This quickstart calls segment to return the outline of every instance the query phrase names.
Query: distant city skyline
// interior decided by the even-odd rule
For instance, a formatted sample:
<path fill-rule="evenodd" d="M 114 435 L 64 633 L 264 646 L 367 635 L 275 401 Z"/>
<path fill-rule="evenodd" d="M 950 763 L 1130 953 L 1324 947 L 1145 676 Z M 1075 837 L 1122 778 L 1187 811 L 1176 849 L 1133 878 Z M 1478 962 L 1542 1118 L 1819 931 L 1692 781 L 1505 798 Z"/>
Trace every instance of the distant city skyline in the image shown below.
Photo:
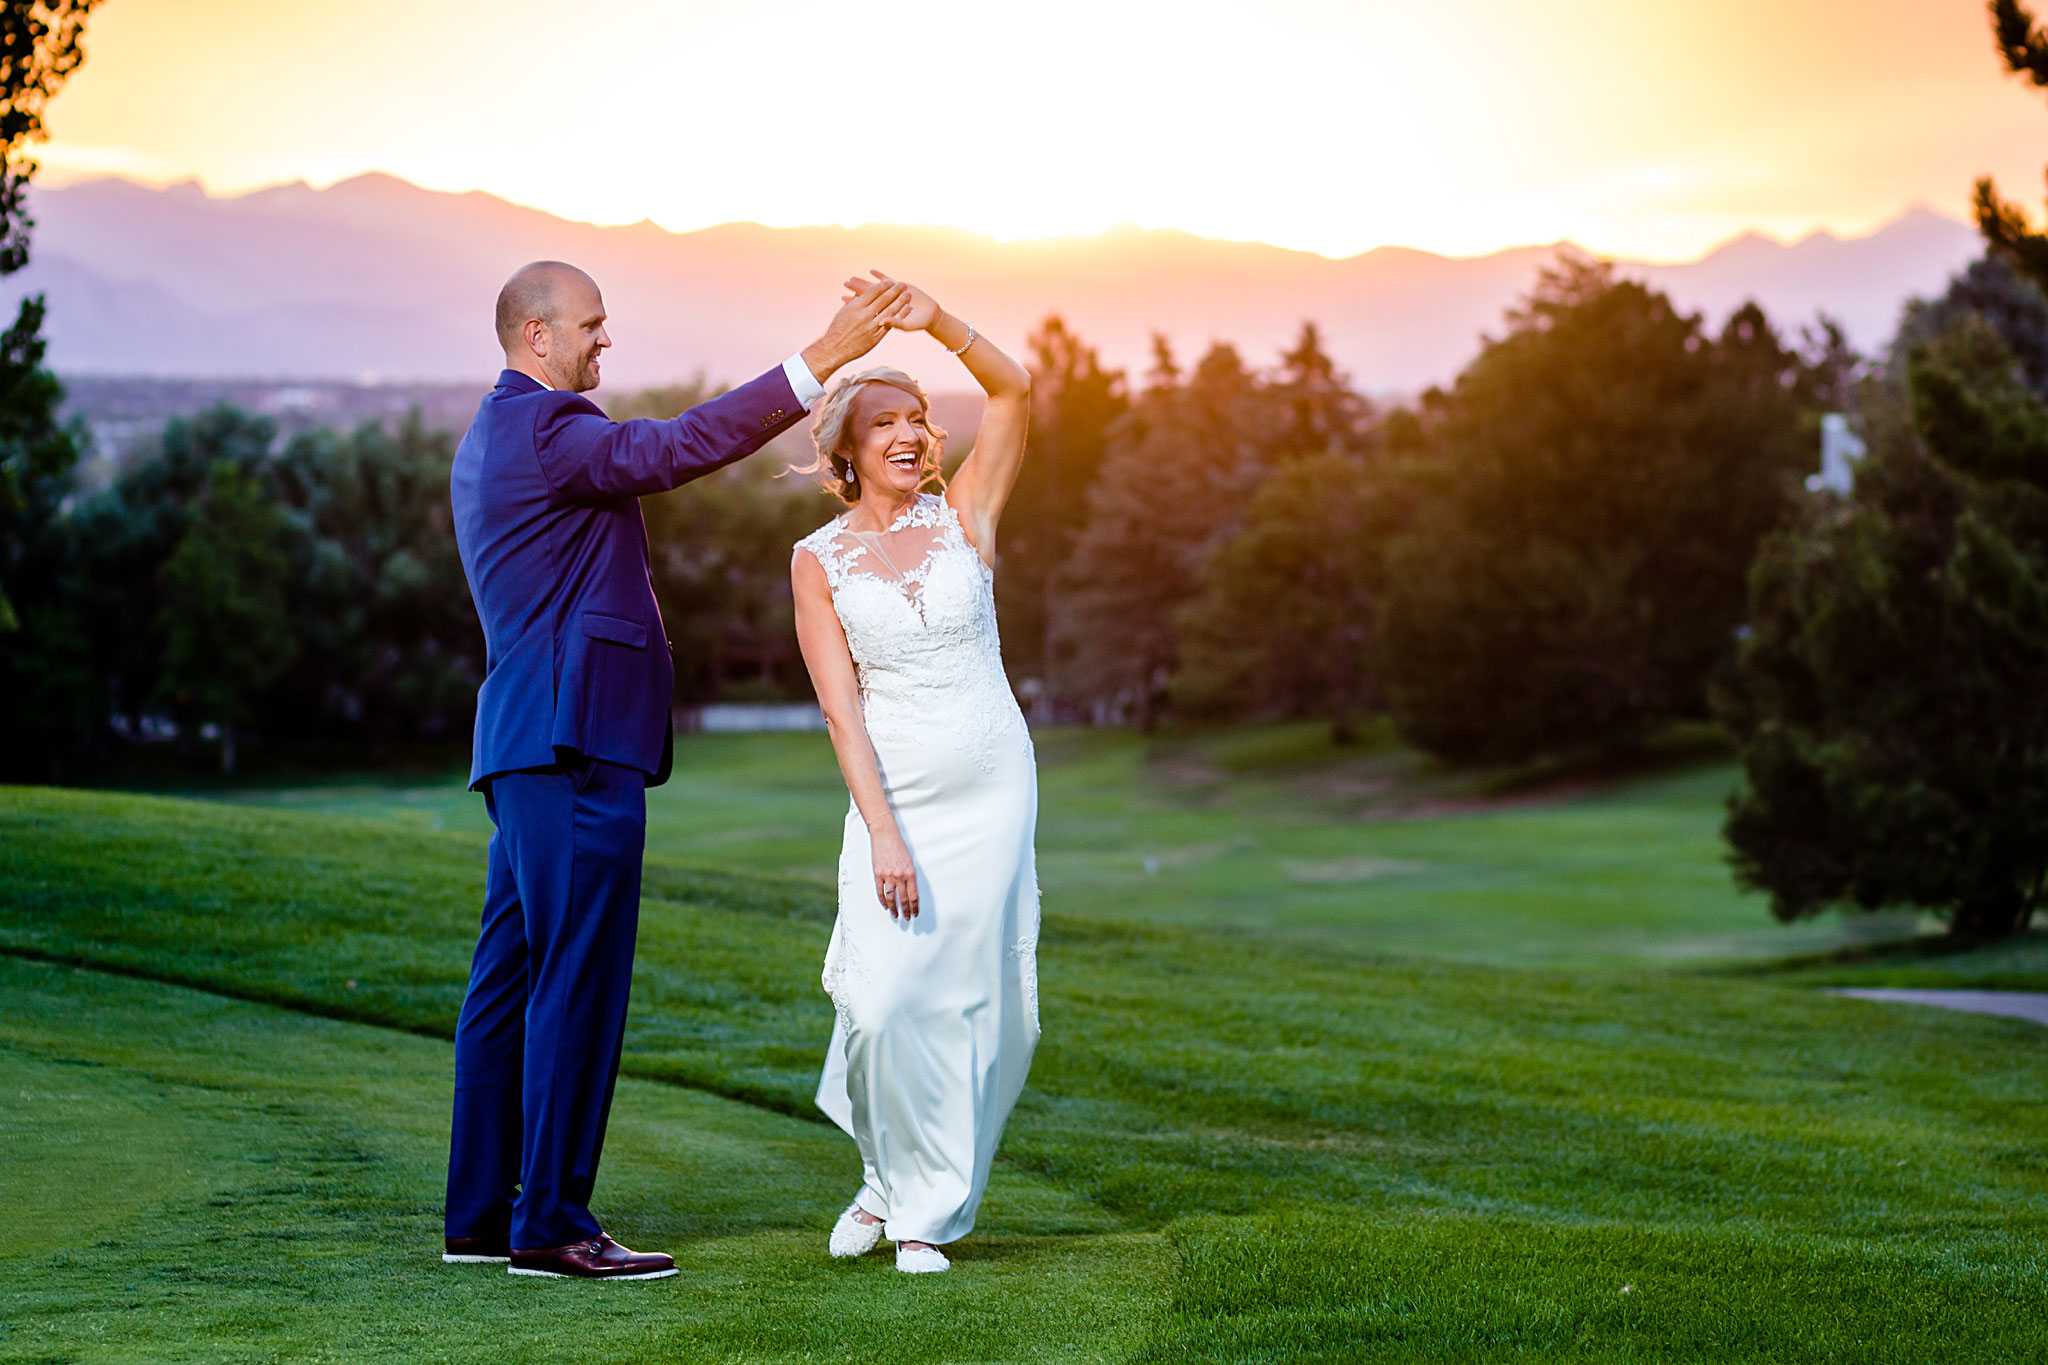
<path fill-rule="evenodd" d="M 303 179 L 317 186 L 376 170 L 444 191 L 476 189 L 587 223 L 653 221 L 678 232 L 734 220 L 773 224 L 939 223 L 1007 239 L 1094 233 L 1119 222 L 1346 256 L 1391 244 L 1462 256 L 1567 238 L 1598 252 L 1649 260 L 1688 260 L 1749 229 L 1790 241 L 1817 230 L 1861 234 L 1918 204 L 1963 216 L 1973 178 L 1995 173 L 2009 195 L 2034 203 L 2048 156 L 2048 101 L 2001 71 L 1981 5 L 1965 0 L 1736 0 L 1646 6 L 1635 0 L 1480 1 L 1453 9 L 1377 2 L 1044 0 L 1027 11 L 904 0 L 883 24 L 813 0 L 763 0 L 745 7 L 621 0 L 567 26 L 540 0 L 444 0 L 428 8 L 388 0 L 115 0 L 92 15 L 85 65 L 52 103 L 43 162 L 49 184 L 109 173 L 161 184 L 193 178 L 217 195 Z"/>

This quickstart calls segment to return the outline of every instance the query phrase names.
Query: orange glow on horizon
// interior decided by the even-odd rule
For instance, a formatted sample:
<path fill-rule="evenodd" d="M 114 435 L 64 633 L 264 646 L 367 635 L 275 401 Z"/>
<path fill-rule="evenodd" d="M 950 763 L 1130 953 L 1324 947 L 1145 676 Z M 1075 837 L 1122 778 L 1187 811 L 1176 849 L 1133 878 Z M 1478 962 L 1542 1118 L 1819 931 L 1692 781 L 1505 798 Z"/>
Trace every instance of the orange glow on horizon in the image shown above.
<path fill-rule="evenodd" d="M 1175 4 L 1045 0 L 1028 11 L 908 0 L 883 24 L 813 0 L 766 0 L 744 7 L 622 0 L 568 26 L 541 0 L 445 0 L 429 8 L 387 0 L 115 0 L 92 15 L 85 66 L 51 105 L 48 180 L 112 173 L 160 183 L 192 178 L 219 194 L 300 178 L 320 184 L 379 169 L 439 190 L 479 189 L 573 219 L 690 229 L 740 219 L 773 225 L 938 222 L 1006 239 L 1094 233 L 1121 221 L 1344 256 L 1390 243 L 1461 255 L 1560 238 L 1631 259 L 1688 259 L 1739 232 L 1865 231 L 1919 202 L 1962 215 L 1974 176 L 1994 172 L 2009 193 L 2031 200 L 2048 152 L 2048 103 L 1999 68 L 1981 6 L 1909 0 L 1736 0 L 1656 7 L 1631 0 L 1494 1 L 1447 10 L 1384 1 L 1188 0 Z"/>

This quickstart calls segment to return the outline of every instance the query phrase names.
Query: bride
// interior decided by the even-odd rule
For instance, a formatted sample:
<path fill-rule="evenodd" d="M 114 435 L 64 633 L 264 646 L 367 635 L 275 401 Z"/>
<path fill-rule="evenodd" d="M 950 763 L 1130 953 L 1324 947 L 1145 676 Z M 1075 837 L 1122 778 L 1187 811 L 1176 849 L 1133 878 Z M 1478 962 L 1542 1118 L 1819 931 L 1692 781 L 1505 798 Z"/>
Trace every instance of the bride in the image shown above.
<path fill-rule="evenodd" d="M 799 640 L 851 798 L 839 868 L 839 904 L 822 977 L 838 1014 L 816 1100 L 858 1143 L 864 1182 L 829 1237 L 833 1256 L 861 1256 L 888 1235 L 901 1272 L 945 1271 L 951 1264 L 938 1247 L 971 1231 L 999 1135 L 1024 1083 L 1039 1031 L 1035 958 L 1039 916 L 1034 861 L 1036 774 L 1032 745 L 1002 668 L 992 592 L 996 527 L 1023 458 L 1031 385 L 1026 369 L 913 286 L 898 329 L 925 331 L 962 362 L 988 396 L 973 452 L 936 494 L 943 435 L 917 382 L 898 370 L 876 367 L 842 382 L 818 407 L 814 471 L 849 509 L 798 543 L 791 566 Z"/>

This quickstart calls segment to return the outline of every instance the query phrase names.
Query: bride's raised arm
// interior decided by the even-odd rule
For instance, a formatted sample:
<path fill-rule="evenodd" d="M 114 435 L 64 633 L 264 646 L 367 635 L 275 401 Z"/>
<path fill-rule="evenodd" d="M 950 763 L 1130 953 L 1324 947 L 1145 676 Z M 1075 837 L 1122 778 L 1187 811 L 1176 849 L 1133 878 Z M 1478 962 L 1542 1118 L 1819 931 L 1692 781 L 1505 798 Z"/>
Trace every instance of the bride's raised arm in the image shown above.
<path fill-rule="evenodd" d="M 906 283 L 906 304 L 889 325 L 900 330 L 923 330 L 961 360 L 988 398 L 972 451 L 949 481 L 946 495 L 970 539 L 986 562 L 994 564 L 996 529 L 1024 458 L 1030 410 L 1031 378 L 1026 368 L 965 322 L 942 309 L 926 292 Z M 888 284 L 901 283 L 876 272 L 871 272 Z M 848 286 L 872 287 L 855 279 Z"/>

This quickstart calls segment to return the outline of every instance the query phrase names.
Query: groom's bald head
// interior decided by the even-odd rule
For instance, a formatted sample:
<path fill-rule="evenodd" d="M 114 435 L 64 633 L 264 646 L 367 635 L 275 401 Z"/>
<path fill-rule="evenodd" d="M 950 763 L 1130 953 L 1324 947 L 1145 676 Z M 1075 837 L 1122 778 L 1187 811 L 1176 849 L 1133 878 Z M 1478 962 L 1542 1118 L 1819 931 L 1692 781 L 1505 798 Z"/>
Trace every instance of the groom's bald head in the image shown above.
<path fill-rule="evenodd" d="M 596 295 L 598 286 L 586 273 L 575 267 L 559 261 L 539 261 L 523 266 L 506 281 L 497 299 L 495 320 L 497 335 L 504 349 L 511 352 L 521 343 L 523 330 L 528 321 L 537 320 L 558 327 L 563 317 L 564 294 L 578 285 Z"/>
<path fill-rule="evenodd" d="M 510 367 L 529 372 L 537 368 L 546 381 L 557 388 L 581 393 L 597 386 L 599 353 L 611 343 L 602 326 L 606 317 L 600 291 L 594 280 L 580 269 L 559 261 L 540 261 L 522 267 L 505 282 L 496 301 L 495 328 Z"/>

